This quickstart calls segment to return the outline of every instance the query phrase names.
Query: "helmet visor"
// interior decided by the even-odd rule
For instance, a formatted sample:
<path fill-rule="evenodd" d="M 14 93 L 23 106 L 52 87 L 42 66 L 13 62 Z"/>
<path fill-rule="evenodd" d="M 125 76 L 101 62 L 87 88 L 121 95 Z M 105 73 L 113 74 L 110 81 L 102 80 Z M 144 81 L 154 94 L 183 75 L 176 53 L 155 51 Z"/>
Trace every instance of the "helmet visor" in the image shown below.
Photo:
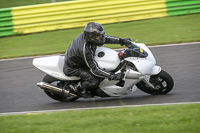
<path fill-rule="evenodd" d="M 95 38 L 97 40 L 99 40 L 104 36 L 100 35 L 96 35 Z"/>

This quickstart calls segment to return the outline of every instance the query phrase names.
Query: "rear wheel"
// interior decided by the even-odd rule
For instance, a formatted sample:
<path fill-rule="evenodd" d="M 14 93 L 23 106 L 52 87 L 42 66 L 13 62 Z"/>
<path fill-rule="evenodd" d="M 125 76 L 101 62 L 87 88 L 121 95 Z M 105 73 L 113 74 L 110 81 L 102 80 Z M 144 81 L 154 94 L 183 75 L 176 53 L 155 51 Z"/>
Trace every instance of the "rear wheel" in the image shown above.
<path fill-rule="evenodd" d="M 44 91 L 48 96 L 57 101 L 66 102 L 74 101 L 78 99 L 78 97 L 71 96 L 67 97 L 62 97 L 62 96 L 49 91 L 44 90 Z M 64 86 L 65 85 L 60 82 L 62 81 L 59 81 L 59 80 L 52 77 L 48 75 L 45 75 L 44 79 L 43 77 L 43 82 L 44 82 L 60 87 L 58 88 L 63 88 Z M 68 89 L 66 88 L 65 88 L 66 90 Z"/>
<path fill-rule="evenodd" d="M 161 70 L 161 72 L 156 75 L 154 75 L 150 77 L 150 81 L 149 82 L 156 87 L 155 88 L 155 89 L 150 88 L 149 86 L 144 83 L 144 81 L 139 82 L 137 85 L 138 88 L 144 92 L 149 94 L 156 95 L 162 95 L 166 94 L 172 90 L 174 85 L 174 82 L 172 78 L 168 73 L 163 70 Z"/>

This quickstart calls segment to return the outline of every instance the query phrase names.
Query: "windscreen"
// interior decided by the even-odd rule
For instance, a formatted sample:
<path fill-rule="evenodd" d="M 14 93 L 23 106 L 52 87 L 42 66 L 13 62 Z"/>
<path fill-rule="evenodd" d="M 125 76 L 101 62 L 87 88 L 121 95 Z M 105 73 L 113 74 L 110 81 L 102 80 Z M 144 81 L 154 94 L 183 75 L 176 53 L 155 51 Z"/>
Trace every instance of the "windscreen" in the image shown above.
<path fill-rule="evenodd" d="M 123 58 L 132 57 L 146 58 L 148 55 L 148 53 L 144 50 L 133 43 L 132 42 L 131 46 L 127 47 L 129 48 L 125 50 L 123 56 Z"/>

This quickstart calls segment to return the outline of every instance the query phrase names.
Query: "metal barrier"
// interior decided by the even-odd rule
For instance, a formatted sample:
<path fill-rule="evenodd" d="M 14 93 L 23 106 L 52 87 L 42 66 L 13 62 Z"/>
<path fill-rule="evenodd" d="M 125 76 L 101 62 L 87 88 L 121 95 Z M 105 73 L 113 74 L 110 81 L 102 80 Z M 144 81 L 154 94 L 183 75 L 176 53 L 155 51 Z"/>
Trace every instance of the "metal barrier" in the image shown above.
<path fill-rule="evenodd" d="M 78 1 L 71 1 L 37 5 L 11 8 L 0 9 L 0 36 L 6 36 L 16 34 L 24 34 L 40 32 L 62 29 L 81 27 L 85 25 L 89 22 L 94 21 L 103 24 L 115 23 L 120 22 L 139 20 L 146 19 L 162 17 L 167 16 L 180 15 L 192 13 L 200 13 L 200 0 L 164 0 L 116 0 L 80 0 Z"/>

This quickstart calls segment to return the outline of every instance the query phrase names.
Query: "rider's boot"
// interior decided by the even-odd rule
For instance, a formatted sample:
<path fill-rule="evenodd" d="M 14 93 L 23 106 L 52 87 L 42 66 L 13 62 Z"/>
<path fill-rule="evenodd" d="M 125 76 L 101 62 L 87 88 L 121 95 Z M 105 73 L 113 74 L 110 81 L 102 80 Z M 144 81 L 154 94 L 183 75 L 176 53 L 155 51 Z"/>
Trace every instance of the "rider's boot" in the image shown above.
<path fill-rule="evenodd" d="M 71 86 L 72 90 L 78 94 L 79 95 L 83 97 L 84 98 L 88 98 L 92 97 L 92 95 L 86 91 L 86 89 L 82 87 L 81 83 L 80 82 L 74 86 Z"/>

